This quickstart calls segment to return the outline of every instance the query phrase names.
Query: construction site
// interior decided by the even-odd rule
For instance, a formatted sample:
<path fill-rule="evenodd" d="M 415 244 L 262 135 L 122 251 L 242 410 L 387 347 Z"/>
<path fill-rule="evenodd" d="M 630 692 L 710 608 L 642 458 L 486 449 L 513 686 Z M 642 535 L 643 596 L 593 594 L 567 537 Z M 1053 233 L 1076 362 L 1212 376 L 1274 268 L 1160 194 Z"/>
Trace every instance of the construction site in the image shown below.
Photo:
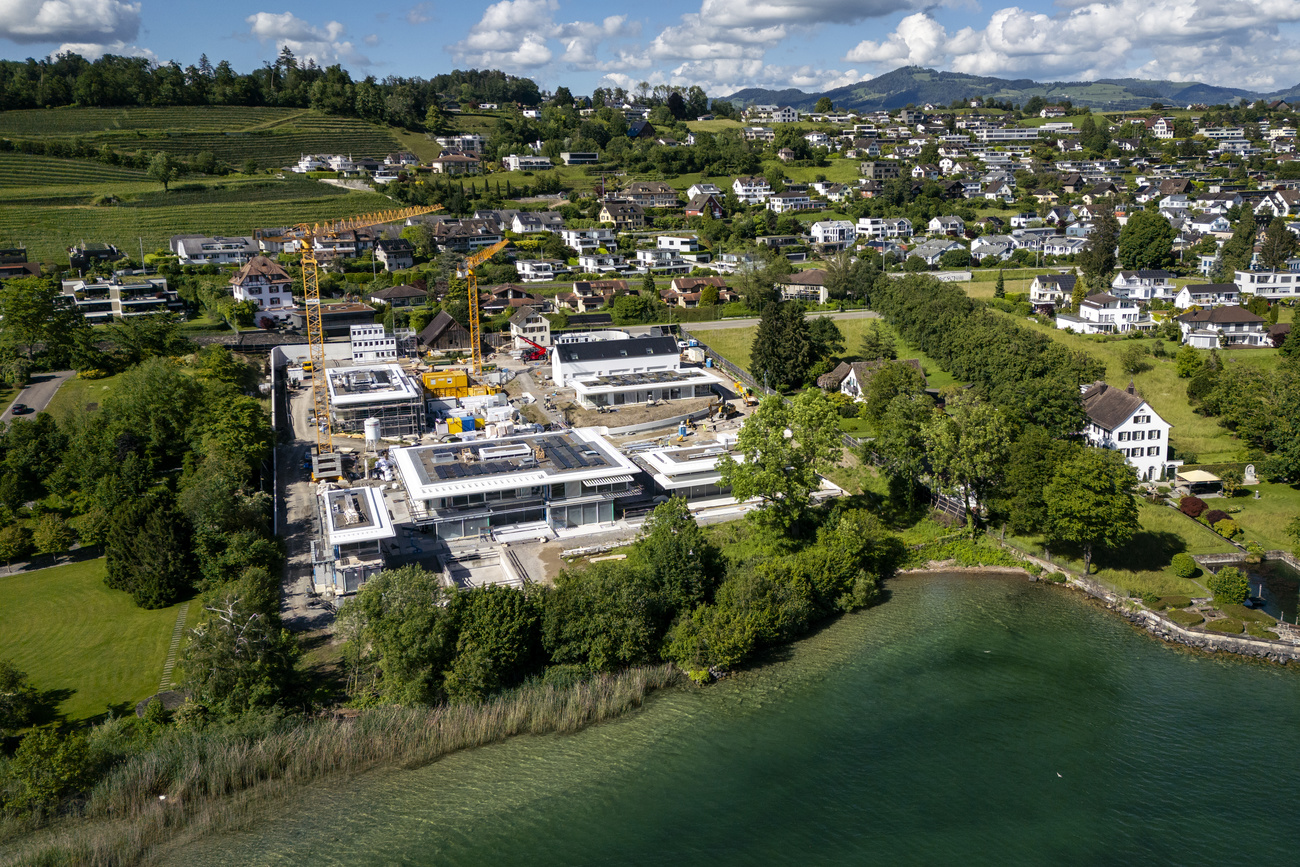
<path fill-rule="evenodd" d="M 281 450 L 277 488 L 290 551 L 291 595 L 310 600 L 346 597 L 381 570 L 415 562 L 439 575 L 448 585 L 523 584 L 553 579 L 565 556 L 632 538 L 645 514 L 672 496 L 685 496 L 701 520 L 733 519 L 752 504 L 737 503 L 722 483 L 716 461 L 733 450 L 741 423 L 758 402 L 744 386 L 722 377 L 701 352 L 656 329 L 640 335 L 625 331 L 587 332 L 551 346 L 525 337 L 497 352 L 486 345 L 478 325 L 474 268 L 504 246 L 504 242 L 468 257 L 463 272 L 469 279 L 471 349 L 467 359 L 400 351 L 380 362 L 370 351 L 404 344 L 374 327 L 357 327 L 352 341 L 328 339 L 311 314 L 320 297 L 311 291 L 315 277 L 304 257 L 308 344 L 276 347 L 271 354 L 277 429 L 293 443 Z M 565 417 L 565 409 L 588 416 L 577 426 Z"/>

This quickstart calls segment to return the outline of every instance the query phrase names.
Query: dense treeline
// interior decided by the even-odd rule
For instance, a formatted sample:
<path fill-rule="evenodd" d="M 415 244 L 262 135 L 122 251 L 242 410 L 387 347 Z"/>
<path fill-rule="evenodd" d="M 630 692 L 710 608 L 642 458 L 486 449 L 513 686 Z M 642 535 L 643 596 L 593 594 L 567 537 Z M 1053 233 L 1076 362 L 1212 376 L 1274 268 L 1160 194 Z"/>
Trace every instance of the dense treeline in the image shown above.
<path fill-rule="evenodd" d="M 840 505 L 816 514 L 817 530 L 800 542 L 754 521 L 736 530 L 745 542 L 723 549 L 697 526 L 684 501 L 677 498 L 655 509 L 626 560 L 603 562 L 562 572 L 552 588 L 532 587 L 524 591 L 498 587 L 458 591 L 441 586 L 436 577 L 413 566 L 387 572 L 370 582 L 340 613 L 340 632 L 345 638 L 350 692 L 359 703 L 420 703 L 475 700 L 533 677 L 565 684 L 576 676 L 671 660 L 698 678 L 736 667 L 765 647 L 793 639 L 827 616 L 867 605 L 878 599 L 880 578 L 889 572 L 897 555 L 885 530 L 867 513 Z"/>
<path fill-rule="evenodd" d="M 380 81 L 371 76 L 357 82 L 339 64 L 321 68 L 309 59 L 301 64 L 286 46 L 276 61 L 249 73 L 237 73 L 227 60 L 213 66 L 203 54 L 198 64 L 182 68 L 176 61 L 159 65 L 146 58 L 106 55 L 92 62 L 70 52 L 52 58 L 0 61 L 0 110 L 54 107 L 70 105 L 106 107 L 227 105 L 308 108 L 411 128 L 423 128 L 429 107 L 452 103 L 464 105 L 480 102 L 539 104 L 541 97 L 535 82 L 493 70 L 457 70 L 431 79 L 388 77 Z"/>

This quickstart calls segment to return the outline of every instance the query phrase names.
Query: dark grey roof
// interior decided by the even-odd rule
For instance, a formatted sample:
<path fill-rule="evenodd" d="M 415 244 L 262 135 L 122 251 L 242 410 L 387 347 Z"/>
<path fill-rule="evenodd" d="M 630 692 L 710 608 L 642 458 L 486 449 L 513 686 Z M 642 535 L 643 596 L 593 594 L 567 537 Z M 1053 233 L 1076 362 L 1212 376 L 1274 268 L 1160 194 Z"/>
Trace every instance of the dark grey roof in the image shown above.
<path fill-rule="evenodd" d="M 1192 294 L 1238 294 L 1239 290 L 1235 283 L 1217 284 L 1219 283 L 1208 283 L 1206 284 L 1188 284 L 1184 287 Z"/>
<path fill-rule="evenodd" d="M 1113 430 L 1128 419 L 1143 405 L 1144 401 L 1141 397 L 1126 390 L 1110 386 L 1103 382 L 1095 382 L 1083 394 L 1084 411 L 1092 422 L 1107 430 Z"/>
<path fill-rule="evenodd" d="M 379 289 L 369 293 L 369 297 L 373 299 L 386 300 L 400 298 L 422 298 L 427 297 L 427 292 L 416 287 L 406 284 Z"/>
<path fill-rule="evenodd" d="M 1232 305 L 1223 306 L 1186 313 L 1177 317 L 1178 321 L 1197 324 L 1262 323 L 1264 318 L 1243 307 Z"/>
<path fill-rule="evenodd" d="M 667 355 L 675 356 L 680 353 L 676 340 L 670 337 L 640 337 L 627 339 L 561 344 L 554 348 L 562 362 L 574 362 L 616 359 L 626 357 L 662 356 Z"/>
<path fill-rule="evenodd" d="M 438 340 L 447 330 L 458 328 L 465 330 L 456 320 L 445 311 L 439 311 L 432 321 L 420 332 L 419 337 L 420 342 L 426 345 L 430 345 Z"/>

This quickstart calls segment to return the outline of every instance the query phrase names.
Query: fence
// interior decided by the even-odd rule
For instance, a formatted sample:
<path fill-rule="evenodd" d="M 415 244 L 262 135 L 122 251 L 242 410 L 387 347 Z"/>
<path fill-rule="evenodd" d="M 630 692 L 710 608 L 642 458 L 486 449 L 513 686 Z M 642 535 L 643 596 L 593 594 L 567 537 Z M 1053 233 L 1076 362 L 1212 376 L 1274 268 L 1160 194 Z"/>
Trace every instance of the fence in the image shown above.
<path fill-rule="evenodd" d="M 683 323 L 679 328 L 683 340 L 695 339 L 698 345 L 713 362 L 713 366 L 746 385 L 757 394 L 768 395 L 779 393 L 762 385 L 748 372 L 723 357 L 706 342 L 698 337 L 692 334 Z"/>

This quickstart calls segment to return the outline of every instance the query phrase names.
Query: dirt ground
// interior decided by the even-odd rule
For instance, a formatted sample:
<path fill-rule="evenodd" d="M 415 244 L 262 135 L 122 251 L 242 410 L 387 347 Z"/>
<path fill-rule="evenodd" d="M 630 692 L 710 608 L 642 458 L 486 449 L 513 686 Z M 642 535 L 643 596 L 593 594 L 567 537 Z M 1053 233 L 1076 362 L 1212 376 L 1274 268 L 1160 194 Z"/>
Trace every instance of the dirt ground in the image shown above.
<path fill-rule="evenodd" d="M 576 427 L 597 426 L 622 427 L 676 417 L 707 408 L 716 399 L 711 397 L 687 399 L 664 402 L 654 406 L 647 406 L 643 404 L 628 404 L 614 408 L 614 412 L 600 413 L 594 410 L 588 410 L 572 402 L 564 402 L 559 405 L 569 423 Z"/>

